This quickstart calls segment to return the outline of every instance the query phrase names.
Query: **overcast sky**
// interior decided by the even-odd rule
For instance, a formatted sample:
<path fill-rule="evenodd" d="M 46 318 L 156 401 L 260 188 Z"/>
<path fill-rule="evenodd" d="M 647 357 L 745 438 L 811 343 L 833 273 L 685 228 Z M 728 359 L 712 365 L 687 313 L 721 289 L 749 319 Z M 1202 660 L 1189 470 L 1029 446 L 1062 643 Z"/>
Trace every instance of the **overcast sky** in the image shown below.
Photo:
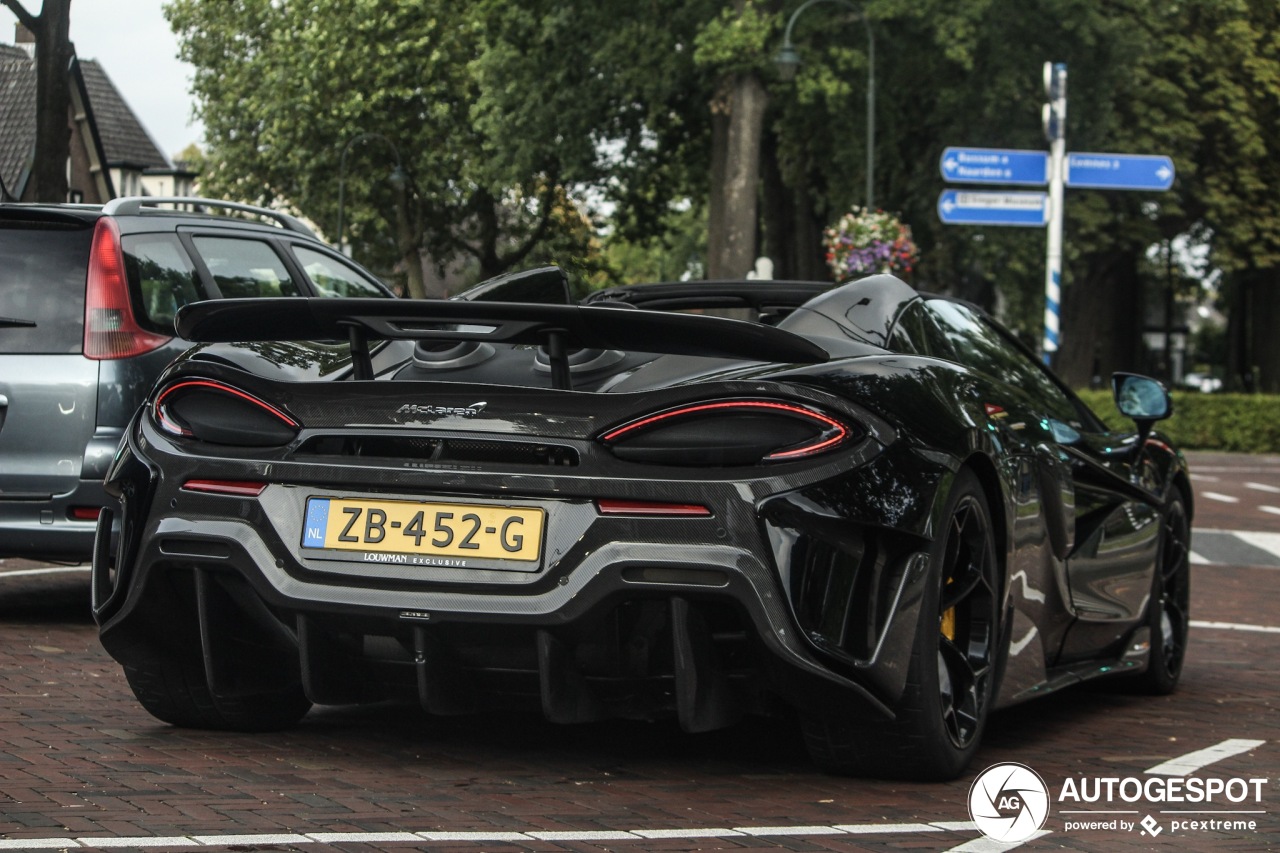
<path fill-rule="evenodd" d="M 177 59 L 177 41 L 161 11 L 163 0 L 73 0 L 71 7 L 71 37 L 81 58 L 97 60 L 163 152 L 171 157 L 192 143 L 201 141 L 202 129 L 191 119 L 192 99 L 189 93 L 191 69 Z M 15 17 L 6 9 L 0 6 L 0 43 L 13 44 Z M 42 0 L 22 0 L 22 5 L 34 14 L 39 12 Z"/>

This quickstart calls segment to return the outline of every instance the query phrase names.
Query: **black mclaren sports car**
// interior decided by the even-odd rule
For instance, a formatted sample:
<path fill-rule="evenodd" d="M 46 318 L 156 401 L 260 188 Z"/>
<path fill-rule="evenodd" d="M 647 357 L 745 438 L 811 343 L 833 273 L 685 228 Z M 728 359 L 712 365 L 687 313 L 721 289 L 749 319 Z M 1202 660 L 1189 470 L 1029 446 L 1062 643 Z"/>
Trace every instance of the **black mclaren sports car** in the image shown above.
<path fill-rule="evenodd" d="M 794 712 L 815 760 L 830 771 L 921 779 L 956 777 L 976 751 L 991 710 L 1104 675 L 1151 693 L 1174 689 L 1187 645 L 1192 492 L 1183 458 L 1152 426 L 1170 414 L 1170 398 L 1157 381 L 1125 373 L 1113 378 L 1118 405 L 1135 427 L 1115 434 L 994 320 L 964 302 L 922 294 L 890 275 L 839 286 L 785 282 L 674 283 L 613 288 L 574 304 L 559 270 L 544 268 L 496 279 L 452 300 L 234 299 L 188 305 L 177 319 L 181 336 L 199 343 L 165 373 L 128 431 L 108 478 L 123 511 L 101 518 L 93 569 L 93 606 L 102 642 L 149 713 L 176 726 L 252 730 L 288 727 L 317 705 L 412 700 L 434 715 L 529 707 L 558 722 L 673 717 L 689 733 L 730 725 L 743 714 Z"/>

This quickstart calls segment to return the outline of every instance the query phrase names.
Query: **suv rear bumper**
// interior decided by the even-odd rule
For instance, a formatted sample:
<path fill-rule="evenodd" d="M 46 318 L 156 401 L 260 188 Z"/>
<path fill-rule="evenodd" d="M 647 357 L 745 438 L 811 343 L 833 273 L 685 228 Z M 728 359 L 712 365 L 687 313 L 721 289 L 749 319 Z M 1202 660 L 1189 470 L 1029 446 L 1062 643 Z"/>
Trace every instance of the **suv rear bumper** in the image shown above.
<path fill-rule="evenodd" d="M 71 517 L 73 508 L 106 507 L 118 512 L 118 503 L 106 493 L 102 480 L 81 480 L 74 491 L 44 500 L 0 500 L 0 557 L 21 557 L 40 560 L 87 562 L 92 558 L 97 519 L 78 520 Z"/>

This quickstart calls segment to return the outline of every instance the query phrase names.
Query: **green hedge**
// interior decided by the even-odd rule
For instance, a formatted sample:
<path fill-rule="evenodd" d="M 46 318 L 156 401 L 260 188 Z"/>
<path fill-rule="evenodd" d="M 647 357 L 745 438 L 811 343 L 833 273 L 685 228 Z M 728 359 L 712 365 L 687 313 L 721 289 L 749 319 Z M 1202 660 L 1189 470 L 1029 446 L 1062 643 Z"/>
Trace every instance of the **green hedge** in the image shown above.
<path fill-rule="evenodd" d="M 1156 427 L 1169 436 L 1183 449 L 1214 450 L 1253 453 L 1280 453 L 1280 396 L 1255 394 L 1208 394 L 1191 391 L 1173 391 L 1174 416 Z M 1118 430 L 1132 429 L 1132 424 L 1116 410 L 1110 391 L 1078 391 L 1080 397 L 1112 428 Z"/>

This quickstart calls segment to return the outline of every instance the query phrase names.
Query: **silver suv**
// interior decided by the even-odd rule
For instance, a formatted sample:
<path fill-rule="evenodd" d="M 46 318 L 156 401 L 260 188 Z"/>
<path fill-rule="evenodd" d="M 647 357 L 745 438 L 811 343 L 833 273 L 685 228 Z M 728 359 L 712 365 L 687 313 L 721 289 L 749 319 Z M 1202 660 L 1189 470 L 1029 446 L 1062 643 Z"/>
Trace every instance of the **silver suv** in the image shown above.
<path fill-rule="evenodd" d="M 47 204 L 0 204 L 0 557 L 20 556 L 48 560 L 89 560 L 100 509 L 111 504 L 101 482 L 124 429 L 161 370 L 189 345 L 174 335 L 174 315 L 183 304 L 206 299 L 269 296 L 393 297 L 379 280 L 321 242 L 303 222 L 276 211 L 205 199 L 121 198 L 102 206 Z"/>

